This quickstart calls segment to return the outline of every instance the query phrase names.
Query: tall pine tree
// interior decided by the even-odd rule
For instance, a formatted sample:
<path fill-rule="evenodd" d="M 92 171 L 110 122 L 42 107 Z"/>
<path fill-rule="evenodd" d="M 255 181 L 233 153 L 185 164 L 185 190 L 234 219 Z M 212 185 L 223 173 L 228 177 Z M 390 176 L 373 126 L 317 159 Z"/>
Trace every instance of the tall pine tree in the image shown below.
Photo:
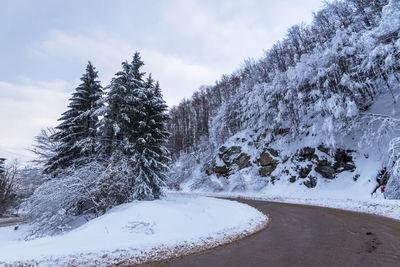
<path fill-rule="evenodd" d="M 134 153 L 134 149 L 133 145 L 136 139 L 136 133 L 138 118 L 143 115 L 141 112 L 141 104 L 140 95 L 142 91 L 144 72 L 140 72 L 140 69 L 144 64 L 138 52 L 136 52 L 131 63 L 125 62 L 122 63 L 122 70 L 116 74 L 108 88 L 109 91 L 105 101 L 108 104 L 105 110 L 104 117 L 102 122 L 103 142 L 102 146 L 103 152 L 107 157 L 116 155 L 121 153 L 131 157 Z"/>
<path fill-rule="evenodd" d="M 143 199 L 151 196 L 157 199 L 162 195 L 161 189 L 165 182 L 166 178 L 165 174 L 168 169 L 166 164 L 169 160 L 169 152 L 166 147 L 169 135 L 166 129 L 165 123 L 168 118 L 167 111 L 167 106 L 162 97 L 158 81 L 155 86 L 150 74 L 147 80 L 144 88 L 144 92 L 142 101 L 143 105 L 143 116 L 139 122 L 138 135 L 135 147 L 135 171 L 136 177 L 134 185 L 134 198 L 139 199 Z"/>
<path fill-rule="evenodd" d="M 166 163 L 169 158 L 169 153 L 165 146 L 169 135 L 164 124 L 168 117 L 166 113 L 167 107 L 162 97 L 158 83 L 154 86 L 154 82 L 150 77 L 144 82 L 145 73 L 140 70 L 144 64 L 137 51 L 130 63 L 126 62 L 122 63 L 123 69 L 112 79 L 106 101 L 108 104 L 104 116 L 102 129 L 104 134 L 103 155 L 111 159 L 110 164 L 123 163 L 128 168 L 124 170 L 129 177 L 127 187 L 128 199 L 160 198 L 161 194 L 161 188 L 164 184 L 165 179 Z"/>
<path fill-rule="evenodd" d="M 99 81 L 97 80 L 98 75 L 93 65 L 89 62 L 86 68 L 86 72 L 81 78 L 82 83 L 77 87 L 71 98 L 67 111 L 63 113 L 60 119 L 61 123 L 56 127 L 57 131 L 51 138 L 55 141 L 59 143 L 54 155 L 47 163 L 44 172 L 48 174 L 54 174 L 72 165 L 79 165 L 88 161 L 88 158 L 92 156 L 95 152 L 98 119 L 97 112 L 100 108 L 103 91 Z"/>

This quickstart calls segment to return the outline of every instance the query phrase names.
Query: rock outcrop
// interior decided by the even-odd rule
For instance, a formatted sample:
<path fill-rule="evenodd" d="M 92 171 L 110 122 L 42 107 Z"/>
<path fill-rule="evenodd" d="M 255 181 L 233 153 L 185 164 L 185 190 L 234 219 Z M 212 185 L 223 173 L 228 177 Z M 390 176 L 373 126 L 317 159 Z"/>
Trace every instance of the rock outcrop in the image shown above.
<path fill-rule="evenodd" d="M 207 175 L 216 174 L 218 176 L 222 176 L 226 177 L 232 174 L 233 170 L 240 170 L 252 166 L 250 161 L 251 157 L 247 154 L 243 152 L 241 146 L 230 146 L 232 147 L 221 146 L 218 150 L 218 160 L 214 159 L 211 164 L 207 164 L 203 167 Z"/>
<path fill-rule="evenodd" d="M 257 161 L 260 166 L 259 171 L 259 175 L 263 177 L 269 177 L 272 173 L 277 167 L 279 160 L 278 160 L 274 158 L 278 157 L 278 152 L 275 150 L 268 148 L 266 148 L 260 155 L 259 159 Z"/>
<path fill-rule="evenodd" d="M 355 151 L 340 149 L 331 149 L 322 145 L 315 147 L 310 147 L 306 146 L 291 155 L 280 155 L 279 151 L 272 148 L 267 144 L 262 148 L 258 147 L 259 141 L 247 140 L 244 138 L 237 138 L 237 142 L 242 144 L 242 146 L 235 145 L 230 147 L 226 146 L 221 146 L 218 150 L 217 157 L 202 168 L 208 176 L 214 174 L 218 177 L 226 177 L 228 180 L 230 176 L 243 169 L 250 167 L 258 168 L 258 176 L 267 178 L 269 182 L 273 183 L 283 177 L 287 177 L 290 183 L 294 183 L 298 181 L 305 186 L 309 188 L 314 188 L 317 184 L 319 179 L 335 179 L 339 173 L 346 171 L 353 172 L 356 168 L 352 155 Z M 257 157 L 253 158 L 247 153 L 243 152 L 243 146 L 247 146 L 254 151 L 262 149 L 262 152 Z M 275 132 L 277 134 L 285 134 L 284 130 Z"/>

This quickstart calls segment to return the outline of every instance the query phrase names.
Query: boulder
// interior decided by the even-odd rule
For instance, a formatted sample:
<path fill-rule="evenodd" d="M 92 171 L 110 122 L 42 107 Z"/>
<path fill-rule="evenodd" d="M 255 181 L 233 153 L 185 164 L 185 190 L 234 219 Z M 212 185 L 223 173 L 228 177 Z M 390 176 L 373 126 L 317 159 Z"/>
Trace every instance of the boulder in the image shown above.
<path fill-rule="evenodd" d="M 345 171 L 350 171 L 350 172 L 354 171 L 356 167 L 353 161 L 353 159 L 350 153 L 353 151 L 348 151 L 340 149 L 337 149 L 334 156 L 335 160 L 334 166 L 335 171 L 339 173 Z"/>
<path fill-rule="evenodd" d="M 304 147 L 304 148 L 300 150 L 298 154 L 300 162 L 301 161 L 306 161 L 306 160 L 310 161 L 314 159 L 318 159 L 317 155 L 315 155 L 315 148 L 308 147 Z"/>
<path fill-rule="evenodd" d="M 261 166 L 276 166 L 278 162 L 278 161 L 271 157 L 271 155 L 265 151 L 260 155 L 260 157 L 259 162 Z"/>
<path fill-rule="evenodd" d="M 249 167 L 251 166 L 250 157 L 249 155 L 245 153 L 241 153 L 236 159 L 234 159 L 233 163 L 239 166 L 239 170 L 245 168 Z"/>
<path fill-rule="evenodd" d="M 219 148 L 218 157 L 223 161 L 217 164 L 215 159 L 211 162 L 204 165 L 203 169 L 207 175 L 217 174 L 217 176 L 225 176 L 223 177 L 229 176 L 235 168 L 231 165 L 237 165 L 239 170 L 248 167 L 252 165 L 250 160 L 251 158 L 247 153 L 241 153 L 241 147 L 239 146 L 225 147 L 227 146 L 222 146 Z"/>
<path fill-rule="evenodd" d="M 216 166 L 213 168 L 213 172 L 219 176 L 224 176 L 224 177 L 228 176 L 230 170 L 225 165 L 223 166 Z"/>
<path fill-rule="evenodd" d="M 333 179 L 336 177 L 336 173 L 334 168 L 332 167 L 331 163 L 328 162 L 328 160 L 324 159 L 317 162 L 317 165 L 314 170 L 320 174 L 325 178 L 329 179 Z"/>

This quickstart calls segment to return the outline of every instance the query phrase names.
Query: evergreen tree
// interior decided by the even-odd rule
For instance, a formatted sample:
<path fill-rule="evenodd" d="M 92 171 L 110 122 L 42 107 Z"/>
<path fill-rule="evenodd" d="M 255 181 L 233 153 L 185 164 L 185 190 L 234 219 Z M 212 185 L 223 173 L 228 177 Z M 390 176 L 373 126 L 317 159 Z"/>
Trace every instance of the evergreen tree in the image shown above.
<path fill-rule="evenodd" d="M 157 199 L 162 195 L 161 188 L 165 183 L 166 178 L 165 173 L 168 169 L 166 165 L 169 159 L 169 153 L 166 147 L 169 135 L 166 129 L 165 121 L 169 118 L 167 112 L 167 106 L 163 100 L 158 81 L 154 87 L 152 77 L 150 75 L 146 82 L 142 101 L 143 105 L 143 113 L 145 115 L 139 123 L 138 136 L 135 146 L 135 171 L 136 177 L 134 185 L 134 198 L 139 199 L 143 199 L 151 196 Z"/>
<path fill-rule="evenodd" d="M 105 110 L 104 117 L 102 123 L 103 141 L 102 145 L 103 155 L 116 157 L 115 156 L 121 153 L 131 157 L 134 153 L 133 145 L 137 138 L 136 130 L 139 117 L 142 117 L 141 110 L 141 102 L 140 95 L 142 92 L 144 73 L 139 70 L 144 64 L 138 52 L 136 52 L 131 63 L 125 62 L 122 63 L 123 70 L 118 72 L 112 80 L 110 85 L 108 86 L 109 92 L 105 100 L 108 104 Z"/>
<path fill-rule="evenodd" d="M 130 63 L 126 62 L 122 63 L 123 69 L 112 79 L 106 101 L 108 104 L 104 116 L 102 129 L 104 134 L 103 151 L 104 156 L 111 159 L 109 164 L 114 166 L 118 163 L 125 166 L 124 170 L 128 178 L 126 201 L 130 199 L 158 198 L 161 196 L 161 188 L 164 184 L 166 167 L 169 153 L 165 146 L 169 135 L 165 126 L 165 122 L 168 117 L 166 113 L 167 107 L 161 95 L 161 91 L 158 82 L 155 86 L 151 76 L 144 82 L 144 73 L 140 69 L 144 64 L 137 51 Z"/>
<path fill-rule="evenodd" d="M 97 112 L 100 108 L 103 91 L 99 81 L 97 80 L 98 75 L 93 65 L 89 62 L 86 68 L 86 72 L 81 79 L 82 83 L 77 87 L 71 98 L 67 111 L 63 113 L 59 121 L 63 121 L 56 127 L 58 131 L 50 137 L 59 144 L 56 149 L 55 154 L 47 163 L 44 172 L 48 174 L 52 173 L 57 175 L 56 171 L 59 171 L 75 164 L 80 165 L 89 159 L 87 158 L 94 154 L 96 140 L 98 119 Z"/>

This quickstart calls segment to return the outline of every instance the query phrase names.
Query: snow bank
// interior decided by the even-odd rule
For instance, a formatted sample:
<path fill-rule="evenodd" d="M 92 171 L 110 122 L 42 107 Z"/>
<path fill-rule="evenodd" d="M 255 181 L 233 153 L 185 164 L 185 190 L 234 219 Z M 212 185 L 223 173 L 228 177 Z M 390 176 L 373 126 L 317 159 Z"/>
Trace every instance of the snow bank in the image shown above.
<path fill-rule="evenodd" d="M 181 195 L 185 194 L 195 196 L 205 195 L 208 196 L 234 198 L 238 198 L 267 201 L 284 203 L 299 204 L 333 208 L 377 215 L 378 215 L 398 220 L 400 220 L 400 200 L 376 199 L 363 199 L 341 198 L 332 198 L 319 196 L 315 197 L 311 197 L 295 193 L 290 196 L 267 195 L 260 193 L 249 192 L 235 193 L 227 193 L 191 192 L 187 192 L 185 193 L 178 193 Z"/>
<path fill-rule="evenodd" d="M 158 260 L 190 253 L 217 246 L 250 234 L 261 229 L 266 226 L 268 220 L 266 216 L 252 207 L 238 202 L 204 197 L 182 196 L 170 196 L 163 200 L 135 202 L 118 206 L 105 215 L 95 219 L 76 229 L 63 235 L 36 239 L 24 242 L 23 237 L 29 229 L 28 225 L 21 226 L 16 232 L 13 227 L 0 228 L 0 263 L 14 264 L 27 263 L 45 265 L 90 265 L 129 264 L 140 263 L 151 260 Z"/>

